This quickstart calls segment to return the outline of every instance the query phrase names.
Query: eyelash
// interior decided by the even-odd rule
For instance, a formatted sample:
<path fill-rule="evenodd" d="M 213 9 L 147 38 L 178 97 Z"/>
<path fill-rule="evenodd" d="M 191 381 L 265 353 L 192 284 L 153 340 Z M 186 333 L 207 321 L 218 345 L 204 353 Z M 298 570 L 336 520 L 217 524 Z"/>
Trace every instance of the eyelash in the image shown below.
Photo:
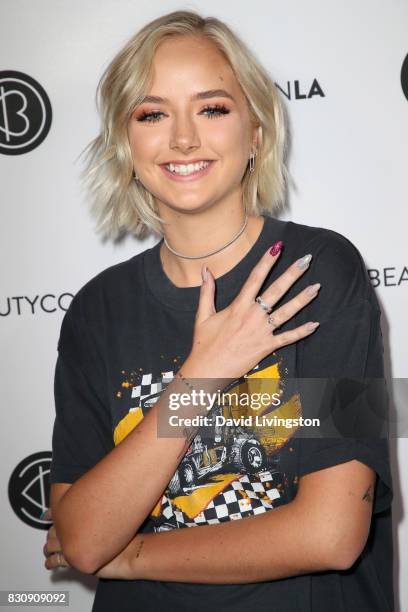
<path fill-rule="evenodd" d="M 230 111 L 223 105 L 215 105 L 211 106 L 207 106 L 200 112 L 211 111 L 216 111 L 217 114 L 212 114 L 208 115 L 208 118 L 211 119 L 219 117 L 223 115 L 229 114 Z M 154 116 L 164 114 L 159 111 L 148 112 L 144 111 L 137 119 L 139 122 L 154 123 L 161 120 L 156 118 L 148 119 Z"/>

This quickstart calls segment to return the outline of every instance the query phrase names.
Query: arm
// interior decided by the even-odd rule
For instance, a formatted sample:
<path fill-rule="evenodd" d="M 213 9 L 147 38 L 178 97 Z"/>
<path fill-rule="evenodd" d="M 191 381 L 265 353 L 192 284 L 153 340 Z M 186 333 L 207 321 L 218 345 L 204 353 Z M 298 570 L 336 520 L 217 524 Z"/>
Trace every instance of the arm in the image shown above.
<path fill-rule="evenodd" d="M 187 437 L 167 438 L 157 436 L 157 421 L 160 410 L 167 419 L 170 392 L 188 394 L 189 390 L 179 378 L 175 378 L 163 392 L 160 398 L 134 430 L 114 449 L 66 490 L 63 496 L 59 496 L 55 486 L 51 498 L 51 510 L 66 561 L 81 572 L 91 573 L 121 552 L 133 537 L 160 497 L 175 471 L 179 462 L 195 433 L 194 429 L 186 432 Z M 182 372 L 189 377 L 197 376 L 195 366 L 188 360 L 182 365 Z M 210 379 L 206 384 L 206 392 L 214 392 L 219 379 Z M 199 406 L 196 413 L 207 413 L 206 408 Z M 149 476 L 149 487 L 145 487 L 147 472 Z M 200 376 L 204 375 L 201 365 Z"/>
<path fill-rule="evenodd" d="M 220 583 L 245 583 L 279 579 L 302 574 L 334 569 L 347 569 L 354 563 L 364 547 L 369 533 L 374 493 L 375 471 L 359 461 L 353 460 L 300 477 L 297 496 L 292 502 L 261 515 L 221 524 L 182 529 L 156 534 L 143 534 L 136 536 L 120 556 L 98 571 L 97 576 L 110 578 L 139 579 L 215 584 Z"/>
<path fill-rule="evenodd" d="M 137 426 L 123 441 L 92 468 L 72 484 L 62 497 L 51 495 L 51 510 L 65 557 L 69 564 L 82 572 L 91 573 L 120 553 L 133 537 L 162 494 L 175 471 L 195 432 L 194 428 L 185 432 L 185 438 L 181 432 L 180 437 L 166 438 L 157 436 L 157 425 L 159 412 L 167 419 L 170 393 L 189 394 L 189 389 L 177 376 L 167 387 L 149 412 Z M 192 360 L 187 359 L 182 367 L 183 374 L 190 378 L 198 377 L 196 368 Z M 222 381 L 218 379 L 206 379 L 201 386 L 208 392 L 214 392 Z M 196 406 L 197 414 L 207 413 L 206 407 Z M 148 483 L 145 474 L 149 474 Z"/>

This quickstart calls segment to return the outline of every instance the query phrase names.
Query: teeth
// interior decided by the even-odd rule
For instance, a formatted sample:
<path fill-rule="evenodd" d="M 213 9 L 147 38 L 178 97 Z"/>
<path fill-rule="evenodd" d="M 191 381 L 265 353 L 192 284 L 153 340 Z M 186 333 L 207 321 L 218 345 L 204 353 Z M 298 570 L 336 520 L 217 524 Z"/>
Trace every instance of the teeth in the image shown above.
<path fill-rule="evenodd" d="M 206 161 L 201 161 L 195 164 L 181 165 L 175 165 L 171 163 L 166 165 L 166 168 L 170 171 L 182 175 L 187 175 L 193 172 L 196 172 L 207 167 L 210 162 Z"/>

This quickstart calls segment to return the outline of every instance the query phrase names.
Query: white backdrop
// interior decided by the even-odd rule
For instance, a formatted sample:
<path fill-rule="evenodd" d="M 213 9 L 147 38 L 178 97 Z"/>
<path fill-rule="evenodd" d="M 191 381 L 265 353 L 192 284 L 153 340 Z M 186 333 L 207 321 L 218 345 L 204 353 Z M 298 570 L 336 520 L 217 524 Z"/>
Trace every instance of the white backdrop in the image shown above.
<path fill-rule="evenodd" d="M 31 467 L 29 487 L 19 491 L 19 479 L 13 481 L 17 497 L 12 504 L 7 493 L 12 472 L 23 459 L 50 450 L 54 414 L 53 379 L 57 341 L 63 315 L 73 293 L 98 272 L 153 245 L 154 238 L 141 242 L 130 237 L 116 245 L 97 238 L 79 181 L 80 164 L 76 159 L 82 149 L 96 134 L 98 123 L 94 100 L 98 79 L 112 56 L 135 31 L 153 18 L 176 9 L 192 9 L 224 19 L 246 40 L 279 84 L 290 117 L 292 142 L 289 168 L 297 186 L 290 189 L 289 208 L 284 217 L 305 224 L 331 228 L 347 236 L 360 250 L 373 277 L 383 313 L 382 321 L 388 376 L 407 379 L 406 347 L 408 343 L 406 322 L 408 266 L 406 246 L 407 221 L 406 174 L 408 151 L 408 69 L 401 83 L 401 70 L 408 53 L 408 3 L 404 0 L 344 0 L 340 2 L 288 0 L 218 2 L 211 0 L 183 3 L 161 0 L 143 3 L 132 0 L 2 0 L 0 7 L 0 72 L 20 71 L 44 87 L 52 105 L 52 124 L 43 142 L 25 154 L 12 154 L 3 146 L 7 140 L 6 111 L 12 107 L 0 80 L 1 264 L 0 302 L 2 406 L 0 421 L 2 456 L 0 497 L 2 524 L 0 589 L 70 590 L 71 609 L 85 611 L 91 609 L 95 580 L 72 570 L 47 571 L 43 566 L 42 548 L 47 531 L 33 527 L 41 525 L 39 516 L 46 500 L 46 467 Z M 404 500 L 408 498 L 408 443 L 405 438 L 391 441 L 395 494 L 394 509 L 396 610 L 408 611 L 408 584 L 401 579 L 408 573 L 408 525 L 404 517 Z M 17 505 L 33 517 L 30 525 L 13 510 Z M 315 79 L 324 95 L 308 95 Z M 400 409 L 406 409 L 402 397 Z"/>

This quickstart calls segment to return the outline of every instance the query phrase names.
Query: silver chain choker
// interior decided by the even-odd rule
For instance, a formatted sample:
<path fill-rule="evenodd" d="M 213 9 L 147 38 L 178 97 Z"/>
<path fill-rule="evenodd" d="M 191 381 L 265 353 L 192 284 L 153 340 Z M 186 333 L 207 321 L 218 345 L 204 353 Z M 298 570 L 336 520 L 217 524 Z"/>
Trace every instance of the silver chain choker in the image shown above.
<path fill-rule="evenodd" d="M 166 246 L 173 254 L 179 257 L 192 260 L 204 258 L 211 256 L 221 251 L 226 248 L 238 239 L 245 229 L 248 221 L 248 215 L 246 212 L 245 219 L 243 225 L 235 237 L 222 247 L 214 251 L 204 255 L 198 256 L 190 256 L 184 255 L 178 252 L 171 248 L 167 241 L 165 236 L 162 237 Z"/>

